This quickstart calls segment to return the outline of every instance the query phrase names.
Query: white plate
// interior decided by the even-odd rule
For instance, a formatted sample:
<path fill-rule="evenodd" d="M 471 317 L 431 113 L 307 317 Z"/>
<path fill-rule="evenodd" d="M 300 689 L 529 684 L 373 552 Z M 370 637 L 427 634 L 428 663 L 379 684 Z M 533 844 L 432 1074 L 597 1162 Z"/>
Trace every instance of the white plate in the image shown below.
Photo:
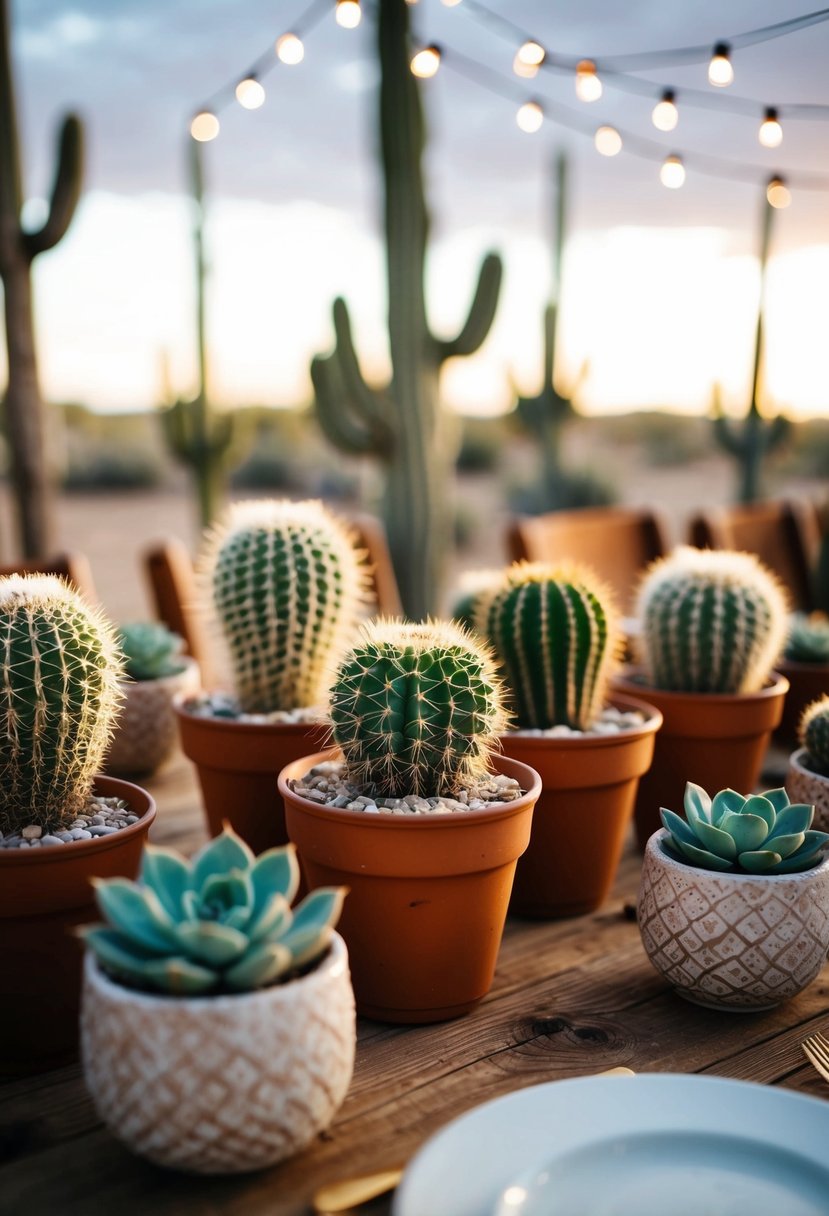
<path fill-rule="evenodd" d="M 594 1077 L 552 1082 L 517 1091 L 473 1109 L 436 1133 L 412 1160 L 396 1193 L 392 1216 L 687 1216 L 827 1216 L 829 1212 L 829 1103 L 778 1088 L 705 1076 L 646 1074 L 633 1077 Z"/>

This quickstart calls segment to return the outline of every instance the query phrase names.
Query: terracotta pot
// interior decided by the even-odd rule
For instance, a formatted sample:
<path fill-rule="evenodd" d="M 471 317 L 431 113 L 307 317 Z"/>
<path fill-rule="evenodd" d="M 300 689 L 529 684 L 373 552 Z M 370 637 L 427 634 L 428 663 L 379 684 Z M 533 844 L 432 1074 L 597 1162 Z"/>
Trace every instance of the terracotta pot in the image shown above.
<path fill-rule="evenodd" d="M 812 769 L 807 749 L 799 749 L 790 756 L 785 785 L 790 801 L 815 806 L 815 813 L 812 828 L 829 833 L 829 777 Z"/>
<path fill-rule="evenodd" d="M 200 683 L 199 666 L 194 660 L 186 658 L 183 670 L 170 676 L 146 680 L 124 680 L 120 682 L 124 699 L 114 735 L 106 756 L 104 766 L 107 773 L 114 775 L 146 775 L 154 772 L 171 757 L 176 746 L 178 736 L 173 701 L 178 694 L 191 695 L 198 690 Z"/>
<path fill-rule="evenodd" d="M 235 1173 L 268 1167 L 305 1148 L 332 1120 L 346 1094 L 352 1075 L 355 1051 L 355 1011 L 344 941 L 335 933 L 330 951 L 314 970 L 295 980 L 249 993 L 192 998 L 137 992 L 110 981 L 89 954 L 85 965 L 81 1029 L 84 1078 L 99 1114 L 112 1133 L 132 1150 L 161 1165 L 201 1173 Z"/>
<path fill-rule="evenodd" d="M 212 836 L 220 834 L 224 820 L 244 839 L 256 854 L 287 842 L 284 805 L 277 787 L 277 775 L 286 765 L 323 744 L 327 727 L 319 724 L 289 723 L 251 723 L 229 719 L 205 717 L 188 712 L 183 697 L 174 702 L 183 753 L 196 765 L 209 831 Z"/>
<path fill-rule="evenodd" d="M 816 663 L 804 663 L 781 659 L 778 665 L 780 673 L 788 679 L 790 687 L 784 703 L 782 716 L 774 738 L 785 746 L 796 745 L 800 718 L 807 705 L 829 692 L 829 665 Z"/>
<path fill-rule="evenodd" d="M 149 792 L 126 781 L 100 776 L 95 783 L 95 792 L 105 796 L 122 798 L 140 818 L 137 823 L 111 835 L 63 845 L 21 850 L 0 850 L 0 1071 L 8 1074 L 47 1068 L 71 1058 L 77 1049 L 82 947 L 71 931 L 75 926 L 99 919 L 90 878 L 137 875 L 142 848 L 157 809 Z"/>
<path fill-rule="evenodd" d="M 647 686 L 632 672 L 629 678 L 617 677 L 613 682 L 613 688 L 627 695 L 642 695 L 663 714 L 663 724 L 656 737 L 654 755 L 650 770 L 641 778 L 635 806 L 636 831 L 639 848 L 643 850 L 648 839 L 661 825 L 659 815 L 660 806 L 681 812 L 686 781 L 691 780 L 712 794 L 727 786 L 745 794 L 756 788 L 771 733 L 780 721 L 784 699 L 789 686 L 786 678 L 774 671 L 767 686 L 757 693 L 736 695 L 668 692 Z"/>
<path fill-rule="evenodd" d="M 632 816 L 639 777 L 648 770 L 654 752 L 654 737 L 662 721 L 662 714 L 644 701 L 618 696 L 611 703 L 621 711 L 639 711 L 647 719 L 640 728 L 627 729 L 616 734 L 546 737 L 506 733 L 501 738 L 503 754 L 537 769 L 542 779 L 542 790 L 535 809 L 529 847 L 518 862 L 509 911 L 529 917 L 549 918 L 584 914 L 599 907 L 611 890 Z"/>
<path fill-rule="evenodd" d="M 750 875 L 703 870 L 672 859 L 660 846 L 669 834 L 662 829 L 651 837 L 646 846 L 638 908 L 639 926 L 643 945 L 652 964 L 688 1001 L 718 1009 L 750 1012 L 771 1008 L 802 991 L 821 972 L 829 947 L 829 858 L 811 870 L 789 875 Z"/>
<path fill-rule="evenodd" d="M 295 795 L 288 785 L 322 760 L 340 757 L 336 749 L 295 760 L 279 777 L 289 836 L 295 842 L 309 887 L 344 885 L 350 889 L 338 927 L 348 945 L 358 1013 L 380 1020 L 407 1023 L 435 1022 L 463 1015 L 482 999 L 491 987 L 517 860 L 528 845 L 533 807 L 542 787 L 537 773 L 523 764 L 498 757 L 495 769 L 517 779 L 525 792 L 519 800 L 483 810 L 422 816 L 360 813 L 320 805 Z"/>

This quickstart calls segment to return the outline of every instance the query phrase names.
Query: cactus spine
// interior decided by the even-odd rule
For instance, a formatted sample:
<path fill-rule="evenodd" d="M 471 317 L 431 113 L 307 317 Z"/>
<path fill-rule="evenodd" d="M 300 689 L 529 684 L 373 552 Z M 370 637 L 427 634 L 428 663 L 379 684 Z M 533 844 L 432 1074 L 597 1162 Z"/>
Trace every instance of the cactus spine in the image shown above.
<path fill-rule="evenodd" d="M 620 641 L 615 611 L 607 592 L 587 569 L 576 566 L 561 569 L 541 563 L 518 563 L 507 571 L 500 587 L 479 601 L 476 627 L 492 643 L 513 696 L 518 729 L 549 729 L 560 724 L 581 731 L 589 728 L 603 706 L 612 667 Z"/>
<path fill-rule="evenodd" d="M 353 454 L 373 454 L 386 465 L 384 512 L 391 552 L 405 612 L 414 619 L 422 619 L 439 604 L 445 557 L 451 541 L 451 514 L 447 502 L 453 474 L 453 447 L 439 400 L 439 372 L 447 358 L 472 354 L 484 341 L 494 317 L 501 277 L 501 262 L 494 254 L 485 257 L 467 320 L 455 338 L 439 341 L 429 330 L 424 295 L 424 271 L 428 221 L 421 167 L 424 128 L 417 82 L 410 70 L 409 18 L 406 0 L 385 0 L 377 6 L 380 68 L 380 128 L 385 187 L 385 221 L 388 291 L 388 316 L 392 377 L 387 389 L 375 392 L 364 381 L 352 340 L 348 311 L 342 298 L 335 301 L 333 311 L 336 344 L 332 355 L 314 358 L 311 367 L 319 422 L 332 444 Z"/>
<path fill-rule="evenodd" d="M 349 642 L 365 587 L 361 553 L 354 549 L 348 531 L 321 503 L 280 500 L 257 500 L 235 504 L 209 534 L 198 567 L 205 598 L 227 644 L 234 670 L 236 690 L 243 712 L 262 713 L 319 705 L 325 702 L 328 678 L 341 652 Z"/>
<path fill-rule="evenodd" d="M 0 275 L 4 290 L 6 338 L 8 357 L 8 382 L 5 399 L 6 432 L 11 451 L 11 465 L 20 549 L 27 556 L 45 556 L 54 545 L 53 493 L 46 455 L 44 406 L 39 389 L 32 302 L 32 262 L 37 255 L 54 247 L 64 235 L 72 219 L 81 190 L 83 150 L 82 127 L 75 115 L 65 115 L 58 139 L 56 164 L 48 215 L 40 229 L 28 233 L 20 227 L 23 192 L 11 59 L 10 32 L 6 0 L 0 0 Z"/>
<path fill-rule="evenodd" d="M 118 683 L 121 668 L 114 631 L 74 590 L 54 576 L 12 575 L 0 579 L 0 830 L 8 834 L 34 822 L 49 832 L 72 821 L 85 804 L 110 739 L 121 696 Z"/>
<path fill-rule="evenodd" d="M 798 729 L 799 742 L 806 750 L 816 770 L 829 778 L 829 695 L 825 695 L 806 707 L 801 718 Z"/>
<path fill-rule="evenodd" d="M 373 796 L 452 796 L 487 772 L 489 757 L 507 720 L 502 704 L 501 687 L 489 649 L 458 625 L 436 622 L 415 625 L 382 619 L 365 625 L 360 641 L 343 660 L 332 683 L 330 708 L 334 739 L 344 752 L 348 778 Z"/>
<path fill-rule="evenodd" d="M 650 567 L 643 580 L 638 599 L 638 613 L 642 629 L 641 643 L 647 678 L 654 687 L 668 691 L 733 694 L 756 692 L 762 687 L 784 643 L 788 624 L 786 595 L 771 573 L 751 554 L 725 550 L 711 551 L 682 546 Z"/>

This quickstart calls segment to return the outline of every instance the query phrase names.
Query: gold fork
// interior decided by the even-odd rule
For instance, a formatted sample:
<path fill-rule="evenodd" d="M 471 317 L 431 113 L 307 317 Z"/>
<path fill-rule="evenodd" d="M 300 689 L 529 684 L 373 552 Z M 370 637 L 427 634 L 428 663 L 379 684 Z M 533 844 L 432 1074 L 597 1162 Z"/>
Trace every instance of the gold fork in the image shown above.
<path fill-rule="evenodd" d="M 804 1040 L 801 1045 L 805 1055 L 822 1078 L 829 1082 L 829 1041 L 820 1033 L 815 1033 Z"/>

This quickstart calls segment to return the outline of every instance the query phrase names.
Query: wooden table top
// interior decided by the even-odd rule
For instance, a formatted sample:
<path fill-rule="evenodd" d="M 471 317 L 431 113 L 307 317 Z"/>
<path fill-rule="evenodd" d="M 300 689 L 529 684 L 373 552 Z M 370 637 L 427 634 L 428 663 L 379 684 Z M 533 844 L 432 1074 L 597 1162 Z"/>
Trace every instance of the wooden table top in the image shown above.
<path fill-rule="evenodd" d="M 806 1062 L 799 1045 L 805 1034 L 829 1030 L 829 965 L 805 992 L 776 1010 L 757 1014 L 718 1013 L 692 1006 L 676 996 L 653 970 L 642 949 L 634 916 L 640 861 L 630 842 L 611 898 L 599 912 L 583 918 L 548 923 L 508 921 L 492 992 L 473 1013 L 454 1022 L 411 1028 L 360 1022 L 355 1072 L 349 1094 L 333 1125 L 304 1153 L 266 1172 L 227 1178 L 204 1178 L 165 1171 L 129 1154 L 99 1122 L 76 1065 L 0 1084 L 0 1214 L 21 1216 L 306 1216 L 313 1191 L 325 1182 L 405 1162 L 430 1135 L 454 1117 L 484 1101 L 525 1086 L 625 1065 L 639 1072 L 702 1073 L 783 1086 L 829 1100 L 829 1088 Z M 188 763 L 180 758 L 146 784 L 159 804 L 152 840 L 189 852 L 205 840 L 199 793 Z M 386 1216 L 391 1204 L 387 1198 L 359 1210 L 367 1216 Z"/>

